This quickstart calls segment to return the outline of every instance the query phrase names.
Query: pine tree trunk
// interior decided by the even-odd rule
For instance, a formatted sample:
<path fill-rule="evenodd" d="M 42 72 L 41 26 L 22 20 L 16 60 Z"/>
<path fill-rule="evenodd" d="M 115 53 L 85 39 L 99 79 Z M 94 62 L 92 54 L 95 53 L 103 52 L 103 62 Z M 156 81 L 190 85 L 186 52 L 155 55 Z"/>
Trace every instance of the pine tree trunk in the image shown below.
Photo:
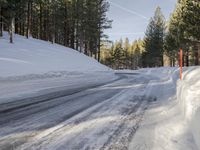
<path fill-rule="evenodd" d="M 83 44 L 84 46 L 83 39 L 83 33 L 81 31 L 80 36 L 80 52 L 83 52 Z"/>
<path fill-rule="evenodd" d="M 10 31 L 10 43 L 13 43 L 13 33 L 14 32 Z"/>
<path fill-rule="evenodd" d="M 199 57 L 198 59 L 199 55 L 198 50 L 199 48 L 198 47 L 200 46 L 196 45 L 195 52 L 195 64 L 196 66 L 199 65 Z"/>
<path fill-rule="evenodd" d="M 173 57 L 172 62 L 172 67 L 175 67 L 175 59 Z"/>
<path fill-rule="evenodd" d="M 98 51 L 98 62 L 100 62 L 101 54 L 100 48 Z"/>
<path fill-rule="evenodd" d="M 65 7 L 64 14 L 65 12 L 64 16 L 65 14 L 64 19 L 64 46 L 69 46 L 69 40 L 68 35 L 69 37 L 69 31 L 68 33 L 69 29 L 68 16 L 68 12 L 67 8 L 68 10 L 67 6 L 67 2 L 65 3 Z"/>
<path fill-rule="evenodd" d="M 98 62 L 100 62 L 101 54 L 101 26 L 99 22 L 98 36 L 97 50 L 98 52 L 98 60 L 97 58 Z"/>
<path fill-rule="evenodd" d="M 85 42 L 85 46 L 84 53 L 86 55 L 88 55 L 88 45 L 87 47 L 88 43 L 87 45 L 88 42 Z"/>
<path fill-rule="evenodd" d="M 22 35 L 23 35 L 23 23 L 20 23 L 19 27 L 20 29 L 19 30 L 19 34 Z"/>
<path fill-rule="evenodd" d="M 76 17 L 75 26 L 76 30 L 75 28 L 76 33 L 75 31 L 75 36 L 76 40 L 75 38 L 76 42 L 76 47 L 75 47 L 78 52 L 80 46 L 79 45 L 79 33 L 80 35 L 79 31 L 80 33 L 79 28 L 79 13 L 77 4 L 76 4 L 75 9 Z M 77 3 L 79 3 L 79 1 L 77 0 Z"/>
<path fill-rule="evenodd" d="M 9 32 L 10 34 L 10 43 L 13 43 L 13 33 L 15 29 L 14 30 L 15 25 L 14 20 L 15 22 L 15 18 L 12 18 L 11 21 Z"/>
<path fill-rule="evenodd" d="M 77 28 L 76 31 L 76 49 L 78 52 L 79 48 L 79 41 L 77 33 Z"/>
<path fill-rule="evenodd" d="M 56 29 L 55 18 L 55 13 L 54 11 L 53 18 L 53 25 L 52 38 L 52 44 L 56 43 L 55 42 Z"/>
<path fill-rule="evenodd" d="M 19 19 L 15 18 L 15 33 L 18 34 L 19 34 L 19 25 L 18 20 Z"/>
<path fill-rule="evenodd" d="M 198 66 L 200 63 L 200 43 L 198 43 Z"/>
<path fill-rule="evenodd" d="M 97 55 L 97 51 L 95 49 L 95 55 L 94 53 L 95 56 L 96 61 L 98 59 Z"/>
<path fill-rule="evenodd" d="M 2 13 L 2 9 L 0 5 L 0 37 L 3 36 L 3 24 Z"/>
<path fill-rule="evenodd" d="M 70 28 L 72 28 L 71 31 L 71 38 L 70 36 L 71 40 L 69 41 L 71 41 L 70 45 L 72 46 L 70 46 L 73 50 L 75 47 L 74 43 L 75 45 L 75 39 L 74 30 L 74 26 L 75 24 L 73 22 L 73 26 Z"/>
<path fill-rule="evenodd" d="M 21 36 L 22 29 L 22 25 L 23 24 L 19 23 L 19 33 Z"/>
<path fill-rule="evenodd" d="M 26 36 L 28 39 L 31 33 L 31 15 L 32 13 L 31 12 L 32 8 L 31 10 L 32 4 L 30 0 L 28 0 L 27 5 L 28 8 L 27 13 L 27 27 Z"/>
<path fill-rule="evenodd" d="M 25 33 L 25 23 L 22 23 L 22 34 L 24 37 Z"/>
<path fill-rule="evenodd" d="M 43 30 L 44 30 L 43 33 L 43 39 L 46 40 L 47 40 L 47 10 L 45 8 L 44 13 L 44 17 Z"/>
<path fill-rule="evenodd" d="M 183 50 L 182 62 L 182 65 L 184 68 L 185 64 L 185 52 Z"/>
<path fill-rule="evenodd" d="M 171 57 L 170 60 L 170 67 L 173 67 L 173 61 Z"/>
<path fill-rule="evenodd" d="M 186 65 L 188 68 L 189 64 L 189 51 L 187 50 L 185 55 L 186 57 Z"/>
<path fill-rule="evenodd" d="M 40 7 L 39 20 L 40 20 L 39 23 L 40 21 L 39 25 L 40 29 L 39 27 L 39 33 L 40 37 L 38 38 L 43 39 L 43 35 L 42 26 L 42 11 L 43 13 L 42 9 L 42 5 L 41 2 L 39 7 Z"/>
<path fill-rule="evenodd" d="M 56 13 L 55 15 L 56 11 L 56 8 L 53 8 L 53 12 L 52 21 L 52 29 L 51 34 L 52 32 L 51 36 L 52 40 L 51 38 L 52 41 L 52 44 L 56 43 L 55 42 L 56 28 Z"/>

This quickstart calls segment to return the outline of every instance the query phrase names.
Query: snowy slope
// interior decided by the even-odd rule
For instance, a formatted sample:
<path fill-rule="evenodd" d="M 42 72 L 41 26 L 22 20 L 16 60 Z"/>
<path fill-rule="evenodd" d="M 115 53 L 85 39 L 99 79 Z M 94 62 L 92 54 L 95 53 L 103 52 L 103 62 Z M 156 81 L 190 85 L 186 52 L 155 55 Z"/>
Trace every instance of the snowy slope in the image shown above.
<path fill-rule="evenodd" d="M 48 42 L 43 41 L 31 38 L 27 40 L 24 36 L 15 35 L 14 44 L 9 44 L 9 39 L 7 33 L 4 33 L 3 38 L 0 38 L 0 104 L 9 102 L 13 101 L 27 97 L 32 97 L 40 95 L 47 93 L 65 89 L 66 91 L 79 88 L 84 88 L 94 86 L 108 82 L 112 80 L 116 79 L 112 70 L 109 68 L 99 63 L 95 59 L 85 56 L 85 55 L 74 50 L 57 44 L 52 44 Z"/>
<path fill-rule="evenodd" d="M 7 33 L 5 33 L 3 39 L 0 39 L 0 77 L 15 76 L 25 75 L 30 74 L 41 74 L 49 72 L 61 71 L 74 72 L 103 71 L 109 70 L 110 69 L 100 64 L 95 60 L 84 55 L 72 49 L 62 46 L 39 40 L 33 39 L 27 39 L 24 37 L 15 34 L 14 44 L 10 44 L 9 42 Z"/>

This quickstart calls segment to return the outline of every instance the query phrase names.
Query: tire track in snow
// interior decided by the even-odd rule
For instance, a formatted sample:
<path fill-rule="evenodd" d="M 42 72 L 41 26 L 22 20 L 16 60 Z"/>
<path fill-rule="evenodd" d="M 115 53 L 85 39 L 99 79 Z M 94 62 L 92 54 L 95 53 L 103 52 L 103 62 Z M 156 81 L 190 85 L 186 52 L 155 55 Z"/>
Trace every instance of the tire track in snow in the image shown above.
<path fill-rule="evenodd" d="M 137 130 L 142 119 L 145 109 L 147 100 L 146 100 L 145 96 L 141 97 L 136 97 L 134 98 L 138 98 L 138 102 L 132 109 L 128 109 L 122 114 L 124 117 L 122 122 L 114 132 L 109 138 L 105 144 L 99 149 L 102 150 L 124 150 L 128 149 L 128 145 L 133 136 Z M 128 126 L 129 125 L 131 126 Z"/>

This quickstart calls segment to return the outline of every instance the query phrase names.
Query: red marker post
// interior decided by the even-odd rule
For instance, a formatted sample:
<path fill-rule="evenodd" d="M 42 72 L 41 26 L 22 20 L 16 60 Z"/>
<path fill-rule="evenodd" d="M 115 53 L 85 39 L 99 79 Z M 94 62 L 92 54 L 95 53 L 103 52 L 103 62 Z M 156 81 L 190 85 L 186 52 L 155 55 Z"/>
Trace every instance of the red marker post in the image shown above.
<path fill-rule="evenodd" d="M 183 51 L 184 50 L 180 49 L 180 80 L 182 80 L 182 74 L 183 68 L 182 70 L 183 65 L 182 67 L 183 63 L 182 65 L 183 61 L 182 59 L 183 57 Z"/>

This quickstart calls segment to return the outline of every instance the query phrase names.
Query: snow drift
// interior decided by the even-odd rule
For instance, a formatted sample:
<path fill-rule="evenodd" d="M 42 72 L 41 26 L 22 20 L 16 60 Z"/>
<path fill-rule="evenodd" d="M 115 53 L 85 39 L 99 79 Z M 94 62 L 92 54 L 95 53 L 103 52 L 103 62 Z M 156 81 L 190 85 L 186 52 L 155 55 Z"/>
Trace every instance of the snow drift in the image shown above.
<path fill-rule="evenodd" d="M 0 77 L 17 76 L 25 75 L 30 74 L 42 74 L 50 72 L 64 71 L 71 72 L 106 71 L 110 69 L 99 63 L 94 59 L 86 56 L 85 55 L 74 50 L 57 44 L 52 44 L 48 42 L 43 41 L 31 38 L 27 39 L 24 37 L 15 34 L 14 44 L 10 44 L 8 39 L 8 35 L 4 32 L 4 37 L 0 39 Z"/>
<path fill-rule="evenodd" d="M 183 80 L 178 82 L 177 87 L 177 96 L 179 100 L 182 112 L 187 121 L 190 125 L 190 128 L 192 132 L 195 142 L 199 149 L 200 149 L 200 75 L 199 77 L 200 71 L 200 67 L 193 67 L 189 69 L 188 68 L 187 71 L 185 71 Z"/>

